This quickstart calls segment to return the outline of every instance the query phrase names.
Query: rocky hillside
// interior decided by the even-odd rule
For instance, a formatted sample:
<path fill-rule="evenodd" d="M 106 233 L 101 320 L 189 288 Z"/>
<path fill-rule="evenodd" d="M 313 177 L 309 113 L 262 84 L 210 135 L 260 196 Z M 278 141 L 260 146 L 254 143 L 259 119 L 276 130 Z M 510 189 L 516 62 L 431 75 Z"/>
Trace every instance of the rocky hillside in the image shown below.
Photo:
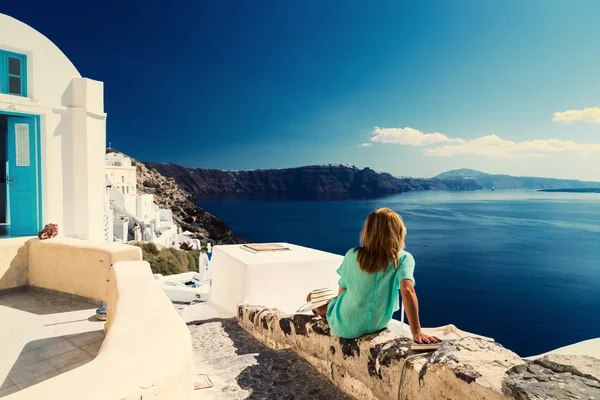
<path fill-rule="evenodd" d="M 397 178 L 389 174 L 377 172 L 368 168 L 360 169 L 354 166 L 344 165 L 331 165 L 309 166 L 286 169 L 254 170 L 244 171 L 226 171 L 213 169 L 187 168 L 173 164 L 164 164 L 147 162 L 146 166 L 156 170 L 165 176 L 173 178 L 183 188 L 197 197 L 216 196 L 258 196 L 266 198 L 316 200 L 337 199 L 354 199 L 373 198 L 417 190 L 474 190 L 482 188 L 476 182 L 460 179 L 427 179 Z"/>
<path fill-rule="evenodd" d="M 193 195 L 182 189 L 173 178 L 168 178 L 140 162 L 136 162 L 138 184 L 137 189 L 139 194 L 153 194 L 155 203 L 160 207 L 172 210 L 175 222 L 185 230 L 195 233 L 201 241 L 209 241 L 214 244 L 225 244 L 246 243 L 244 239 L 231 232 L 227 225 L 217 217 L 203 210 L 195 204 Z"/>

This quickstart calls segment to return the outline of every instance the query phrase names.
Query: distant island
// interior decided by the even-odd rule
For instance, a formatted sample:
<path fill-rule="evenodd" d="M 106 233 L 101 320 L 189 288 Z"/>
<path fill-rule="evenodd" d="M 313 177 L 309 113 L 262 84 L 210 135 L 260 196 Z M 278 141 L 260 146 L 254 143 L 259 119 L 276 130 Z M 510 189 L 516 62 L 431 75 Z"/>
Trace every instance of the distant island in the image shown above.
<path fill-rule="evenodd" d="M 460 179 L 473 181 L 484 189 L 535 189 L 539 190 L 554 189 L 564 190 L 567 189 L 594 189 L 600 187 L 600 182 L 592 182 L 576 180 L 550 178 L 530 177 L 520 177 L 498 174 L 489 174 L 474 170 L 468 169 L 459 169 L 446 172 L 435 176 L 434 179 Z"/>
<path fill-rule="evenodd" d="M 541 189 L 537 191 L 544 192 L 555 192 L 576 193 L 600 193 L 600 188 L 584 188 L 580 189 Z"/>
<path fill-rule="evenodd" d="M 454 191 L 469 191 L 485 189 L 575 189 L 600 187 L 600 183 L 558 179 L 527 177 L 515 177 L 507 175 L 493 175 L 474 170 L 464 169 L 449 171 L 431 178 L 397 177 L 385 172 L 377 172 L 369 168 L 360 169 L 353 165 L 341 164 L 319 165 L 282 169 L 228 171 L 216 169 L 189 168 L 169 163 L 144 162 L 146 166 L 157 171 L 163 176 L 173 178 L 181 188 L 198 198 L 209 197 L 259 197 L 265 199 L 300 200 L 337 200 L 377 198 L 412 191 L 447 190 Z"/>

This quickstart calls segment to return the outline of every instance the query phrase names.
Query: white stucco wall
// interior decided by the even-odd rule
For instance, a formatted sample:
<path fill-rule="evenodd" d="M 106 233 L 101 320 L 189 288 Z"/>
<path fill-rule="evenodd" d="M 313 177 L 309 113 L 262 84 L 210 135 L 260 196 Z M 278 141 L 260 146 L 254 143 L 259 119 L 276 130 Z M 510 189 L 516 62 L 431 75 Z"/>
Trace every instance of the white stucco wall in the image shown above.
<path fill-rule="evenodd" d="M 110 152 L 112 153 L 107 153 L 105 157 L 106 165 L 108 166 L 131 167 L 132 163 L 131 158 L 126 156 L 121 153 L 115 152 Z"/>
<path fill-rule="evenodd" d="M 110 153 L 105 155 L 105 173 L 107 178 L 115 189 L 122 193 L 123 199 L 121 206 L 128 212 L 133 215 L 137 215 L 137 180 L 136 167 L 132 163 L 131 158 L 119 153 Z"/>
<path fill-rule="evenodd" d="M 24 113 L 40 117 L 41 177 L 42 209 L 42 223 L 58 223 L 60 233 L 69 236 L 102 241 L 104 236 L 103 223 L 104 181 L 104 157 L 106 137 L 105 115 L 103 105 L 103 83 L 83 78 L 65 55 L 51 41 L 31 27 L 4 14 L 0 14 L 0 48 L 27 55 L 27 97 L 0 94 L 0 112 Z"/>
<path fill-rule="evenodd" d="M 129 218 L 125 217 L 113 217 L 113 235 L 121 242 L 128 242 L 128 232 Z"/>
<path fill-rule="evenodd" d="M 172 242 L 174 241 L 177 234 L 177 230 L 175 226 L 173 226 L 167 230 L 163 230 L 160 235 L 156 237 L 153 241 L 156 245 L 157 244 L 167 247 L 172 247 Z"/>
<path fill-rule="evenodd" d="M 142 194 L 137 196 L 137 206 L 136 217 L 141 220 L 149 219 L 149 220 L 153 218 L 153 194 Z"/>
<path fill-rule="evenodd" d="M 270 252 L 254 254 L 242 249 L 240 245 L 214 246 L 210 268 L 212 275 L 211 302 L 228 311 L 235 313 L 239 303 L 259 304 L 292 313 L 305 303 L 306 296 L 312 289 L 329 287 L 337 292 L 337 283 L 339 278 L 336 271 L 343 260 L 342 256 L 290 244 L 282 243 L 282 245 L 290 247 L 292 251 Z"/>
<path fill-rule="evenodd" d="M 109 201 L 109 205 L 111 206 L 115 206 L 121 209 L 125 209 L 125 198 L 121 192 L 117 189 L 115 185 L 110 182 L 111 187 L 108 191 Z"/>
<path fill-rule="evenodd" d="M 113 185 L 125 195 L 130 195 L 134 197 L 137 193 L 136 186 L 137 182 L 136 175 L 136 166 L 111 166 L 107 165 L 105 168 L 106 173 L 106 177 L 111 181 Z"/>
<path fill-rule="evenodd" d="M 193 370 L 192 347 L 190 332 L 168 298 L 154 281 L 149 264 L 141 261 L 141 249 L 132 246 L 111 244 L 96 246 L 88 242 L 60 239 L 54 239 L 35 243 L 36 257 L 32 262 L 35 284 L 41 287 L 61 290 L 98 299 L 108 298 L 108 309 L 105 339 L 95 359 L 81 366 L 10 395 L 6 399 L 23 400 L 43 399 L 52 400 L 124 400 L 129 399 L 180 400 L 193 399 Z M 88 258 L 86 263 L 77 263 L 82 255 Z M 73 262 L 65 263 L 61 262 L 64 258 Z"/>
<path fill-rule="evenodd" d="M 160 209 L 159 213 L 159 217 L 157 223 L 157 229 L 170 229 L 173 225 L 173 219 L 172 210 L 164 209 Z"/>

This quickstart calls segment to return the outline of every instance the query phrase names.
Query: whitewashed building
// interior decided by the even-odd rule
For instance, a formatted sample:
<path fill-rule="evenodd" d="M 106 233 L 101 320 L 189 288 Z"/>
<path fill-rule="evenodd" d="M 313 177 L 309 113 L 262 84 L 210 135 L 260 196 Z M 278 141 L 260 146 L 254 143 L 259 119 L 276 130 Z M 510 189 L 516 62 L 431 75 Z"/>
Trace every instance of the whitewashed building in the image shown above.
<path fill-rule="evenodd" d="M 136 213 L 136 203 L 137 187 L 136 168 L 133 164 L 131 158 L 127 157 L 120 153 L 107 153 L 105 159 L 105 169 L 106 177 L 114 187 L 124 195 L 125 199 L 125 208 L 132 213 Z"/>
<path fill-rule="evenodd" d="M 82 239 L 104 240 L 104 153 L 106 137 L 106 118 L 103 101 L 103 83 L 82 77 L 70 60 L 46 37 L 27 25 L 11 17 L 0 13 L 0 237 L 23 237 L 35 235 L 46 223 L 57 223 L 61 234 Z"/>
<path fill-rule="evenodd" d="M 109 209 L 106 214 L 106 220 L 112 220 L 112 233 L 108 241 L 126 242 L 130 239 L 129 230 L 132 230 L 133 240 L 151 242 L 169 247 L 177 241 L 178 227 L 174 222 L 171 210 L 159 208 L 154 202 L 154 196 L 150 194 L 137 194 L 137 179 L 136 166 L 131 158 L 117 152 L 112 152 L 105 155 L 105 175 L 108 198 L 107 202 Z M 136 223 L 140 226 L 140 231 L 132 229 Z"/>

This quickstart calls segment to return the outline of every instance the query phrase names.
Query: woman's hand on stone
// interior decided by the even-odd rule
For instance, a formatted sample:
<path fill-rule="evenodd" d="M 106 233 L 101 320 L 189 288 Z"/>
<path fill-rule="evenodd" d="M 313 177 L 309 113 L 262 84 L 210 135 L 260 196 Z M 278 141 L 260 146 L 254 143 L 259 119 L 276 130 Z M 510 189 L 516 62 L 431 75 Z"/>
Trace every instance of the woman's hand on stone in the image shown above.
<path fill-rule="evenodd" d="M 425 344 L 441 342 L 442 340 L 435 336 L 430 336 L 425 334 L 421 331 L 420 331 L 413 335 L 413 340 L 418 343 L 421 344 L 425 343 Z"/>

